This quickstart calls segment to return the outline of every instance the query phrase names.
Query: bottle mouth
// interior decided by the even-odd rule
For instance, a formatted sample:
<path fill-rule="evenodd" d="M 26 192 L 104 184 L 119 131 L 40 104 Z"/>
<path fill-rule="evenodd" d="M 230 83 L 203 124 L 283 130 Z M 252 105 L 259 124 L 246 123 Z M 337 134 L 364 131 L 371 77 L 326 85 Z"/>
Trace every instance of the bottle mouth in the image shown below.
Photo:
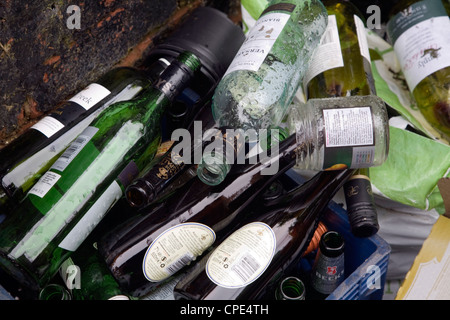
<path fill-rule="evenodd" d="M 39 294 L 39 300 L 72 300 L 71 293 L 62 286 L 58 284 L 49 284 L 42 289 Z"/>
<path fill-rule="evenodd" d="M 131 185 L 127 187 L 125 194 L 126 195 L 126 199 L 130 206 L 137 208 L 143 208 L 152 202 L 154 198 L 154 193 L 152 189 L 148 185 L 144 183 L 139 183 L 142 181 L 137 181 L 136 183 Z"/>
<path fill-rule="evenodd" d="M 305 298 L 305 287 L 302 281 L 296 277 L 286 277 L 281 283 L 279 289 L 280 298 L 284 300 L 301 300 Z"/>
<path fill-rule="evenodd" d="M 341 234 L 335 231 L 328 231 L 322 235 L 320 243 L 320 250 L 326 254 L 328 256 L 332 257 L 336 257 L 343 253 L 344 251 L 344 239 Z"/>
<path fill-rule="evenodd" d="M 210 154 L 204 154 L 202 161 L 198 166 L 197 175 L 202 182 L 208 185 L 214 186 L 220 184 L 224 180 L 231 168 L 231 165 L 226 163 L 226 159 L 220 155 L 209 153 Z"/>

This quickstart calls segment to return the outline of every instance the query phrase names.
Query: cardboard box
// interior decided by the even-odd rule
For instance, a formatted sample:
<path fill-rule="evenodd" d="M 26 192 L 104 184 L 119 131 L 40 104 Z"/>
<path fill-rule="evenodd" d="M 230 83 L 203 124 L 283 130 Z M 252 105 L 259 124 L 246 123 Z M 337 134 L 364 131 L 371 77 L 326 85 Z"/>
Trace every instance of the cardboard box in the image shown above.
<path fill-rule="evenodd" d="M 443 198 L 446 211 L 443 215 L 438 218 L 415 260 L 396 296 L 396 300 L 450 300 L 450 178 L 443 178 L 438 181 L 438 186 Z"/>

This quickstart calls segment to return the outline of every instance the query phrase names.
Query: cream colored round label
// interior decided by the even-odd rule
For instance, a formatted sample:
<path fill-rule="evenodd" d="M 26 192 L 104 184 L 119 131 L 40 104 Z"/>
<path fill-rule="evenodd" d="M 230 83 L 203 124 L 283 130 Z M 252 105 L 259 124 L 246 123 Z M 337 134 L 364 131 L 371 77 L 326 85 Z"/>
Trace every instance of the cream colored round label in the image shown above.
<path fill-rule="evenodd" d="M 211 281 L 222 287 L 229 288 L 237 288 L 245 286 L 256 280 L 266 269 L 270 264 L 275 253 L 276 243 L 276 237 L 274 232 L 267 224 L 260 222 L 255 222 L 246 225 L 236 231 L 221 243 L 213 252 L 209 258 L 206 265 L 206 272 Z"/>
<path fill-rule="evenodd" d="M 216 236 L 213 230 L 208 226 L 198 223 L 182 223 L 166 230 L 154 240 L 147 250 L 143 262 L 143 271 L 144 275 L 149 281 L 158 282 L 166 279 L 194 260 L 214 243 Z"/>

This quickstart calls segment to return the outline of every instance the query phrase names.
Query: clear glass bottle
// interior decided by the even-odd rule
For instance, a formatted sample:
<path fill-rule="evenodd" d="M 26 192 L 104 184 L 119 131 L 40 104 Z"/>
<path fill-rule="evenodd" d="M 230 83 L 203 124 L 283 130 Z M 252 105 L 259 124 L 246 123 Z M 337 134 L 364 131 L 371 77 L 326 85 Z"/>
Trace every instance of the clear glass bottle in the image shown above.
<path fill-rule="evenodd" d="M 212 110 L 218 127 L 227 127 L 246 131 L 251 129 L 257 131 L 280 125 L 300 84 L 314 50 L 318 44 L 327 24 L 327 16 L 325 8 L 319 0 L 292 0 L 288 1 L 272 0 L 268 4 L 258 20 L 248 33 L 246 39 L 214 92 Z M 207 184 L 216 185 L 223 181 L 224 177 L 230 170 L 230 166 L 225 155 L 210 152 L 204 154 L 203 159 L 198 168 L 198 177 Z M 256 144 L 257 137 L 248 142 Z"/>
<path fill-rule="evenodd" d="M 391 10 L 387 28 L 387 32 L 399 61 L 409 88 L 417 104 L 418 108 L 429 123 L 434 128 L 441 134 L 443 138 L 450 142 L 450 35 L 448 31 L 450 27 L 449 15 L 450 11 L 450 5 L 449 1 L 433 0 L 420 1 L 416 0 L 403 0 L 395 4 Z"/>
<path fill-rule="evenodd" d="M 356 6 L 349 1 L 329 0 L 323 0 L 329 16 L 327 29 L 313 57 L 305 77 L 305 90 L 307 99 L 372 95 L 377 94 L 371 68 L 371 61 L 365 29 L 365 19 Z M 376 209 L 374 203 L 369 176 L 369 168 L 360 168 L 356 172 L 354 177 L 344 184 L 345 196 L 351 227 L 354 234 L 362 237 L 373 235 L 379 229 Z"/>
<path fill-rule="evenodd" d="M 150 159 L 158 145 L 155 140 L 160 141 L 160 120 L 165 109 L 187 85 L 200 65 L 198 58 L 189 52 L 183 52 L 161 75 L 152 85 L 133 100 L 116 103 L 105 110 L 77 137 L 61 156 L 31 189 L 16 211 L 8 217 L 0 226 L 0 266 L 18 280 L 34 288 L 44 285 L 57 271 L 60 265 L 79 245 L 102 218 L 95 206 L 110 205 L 110 201 L 98 201 L 98 197 L 106 196 L 106 200 L 124 194 L 120 184 L 112 184 L 125 167 L 139 171 L 138 165 L 141 156 L 149 153 Z M 149 151 L 147 146 L 153 144 L 155 149 Z M 128 167 L 131 161 L 135 161 L 134 166 Z"/>
<path fill-rule="evenodd" d="M 354 96 L 334 98 L 312 99 L 308 100 L 306 104 L 294 104 L 288 116 L 289 131 L 296 134 L 297 140 L 302 143 L 298 150 L 296 168 L 311 170 L 352 169 L 376 166 L 381 165 L 387 159 L 389 148 L 389 130 L 387 110 L 383 101 L 375 95 L 368 96 Z"/>

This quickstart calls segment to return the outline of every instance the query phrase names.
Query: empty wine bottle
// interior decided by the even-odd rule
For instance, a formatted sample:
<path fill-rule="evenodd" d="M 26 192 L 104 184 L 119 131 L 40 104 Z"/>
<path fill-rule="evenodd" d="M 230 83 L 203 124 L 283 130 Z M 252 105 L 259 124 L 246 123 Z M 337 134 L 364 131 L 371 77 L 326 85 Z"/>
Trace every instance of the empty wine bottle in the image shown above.
<path fill-rule="evenodd" d="M 387 32 L 395 51 L 409 88 L 417 104 L 418 108 L 430 125 L 440 133 L 445 140 L 450 141 L 450 35 L 448 31 L 450 27 L 450 5 L 448 1 L 434 0 L 427 1 L 411 0 L 398 1 L 392 8 L 387 26 Z"/>
<path fill-rule="evenodd" d="M 299 187 L 291 201 L 265 210 L 263 208 L 238 222 L 236 231 L 231 232 L 222 242 L 214 245 L 214 250 L 191 269 L 183 279 L 174 287 L 174 295 L 176 299 L 208 300 L 252 300 L 272 297 L 279 283 L 285 276 L 284 271 L 291 265 L 296 263 L 301 257 L 315 231 L 318 222 L 322 213 L 335 193 L 340 189 L 345 181 L 353 174 L 353 170 L 335 170 L 333 171 L 319 171 L 316 175 Z"/>
<path fill-rule="evenodd" d="M 60 273 L 74 300 L 129 300 L 129 297 L 123 294 L 115 280 L 99 255 L 96 242 L 91 242 L 89 237 L 60 267 Z"/>
<path fill-rule="evenodd" d="M 246 40 L 241 47 L 214 92 L 212 110 L 218 127 L 227 127 L 236 129 L 257 131 L 279 125 L 287 111 L 295 94 L 298 89 L 314 50 L 318 44 L 327 24 L 327 16 L 325 8 L 320 1 L 312 0 L 293 0 L 289 1 L 271 0 L 258 20 L 248 33 Z M 202 162 L 198 167 L 198 177 L 207 184 L 215 185 L 221 183 L 225 174 L 229 172 L 230 168 L 226 155 L 205 152 Z M 258 138 L 256 134 L 249 142 L 255 144 Z M 217 172 L 226 173 L 217 177 Z"/>
<path fill-rule="evenodd" d="M 235 175 L 231 174 L 221 185 L 212 187 L 201 182 L 198 178 L 194 178 L 173 194 L 169 200 L 143 210 L 140 215 L 135 216 L 112 230 L 99 241 L 99 250 L 112 273 L 124 291 L 133 296 L 140 296 L 144 295 L 157 285 L 175 275 L 178 271 L 204 253 L 216 239 L 218 233 L 239 217 L 245 214 L 245 209 L 258 194 L 281 174 L 293 166 L 296 160 L 295 153 L 296 147 L 295 136 L 293 135 L 280 143 L 279 153 L 255 164 L 247 164 L 240 166 L 239 172 Z M 279 170 L 273 174 L 264 174 L 264 170 L 271 167 L 274 163 L 278 164 Z M 166 246 L 166 256 L 159 256 L 161 246 L 166 245 L 169 238 L 172 245 Z"/>
<path fill-rule="evenodd" d="M 98 219 L 96 210 L 91 206 L 103 204 L 97 201 L 98 195 L 114 196 L 124 191 L 103 193 L 108 187 L 121 189 L 119 185 L 111 184 L 131 161 L 136 161 L 148 151 L 148 145 L 154 144 L 153 155 L 158 145 L 153 143 L 160 138 L 160 119 L 166 107 L 188 84 L 200 64 L 198 58 L 189 52 L 185 52 L 169 65 L 151 87 L 144 91 L 133 100 L 116 103 L 103 111 L 74 141 L 61 156 L 30 190 L 16 212 L 9 216 L 0 226 L 0 265 L 19 281 L 25 282 L 35 288 L 44 284 L 54 275 L 63 261 L 87 236 L 93 228 L 90 221 Z"/>
<path fill-rule="evenodd" d="M 202 63 L 200 70 L 195 76 L 195 80 L 176 98 L 167 110 L 162 120 L 162 141 L 169 139 L 173 130 L 180 127 L 188 127 L 196 115 L 211 98 L 214 89 L 244 39 L 243 31 L 222 12 L 211 7 L 199 7 L 187 16 L 170 35 L 161 39 L 155 39 L 155 44 L 142 64 L 136 65 L 137 69 L 127 68 L 118 68 L 109 72 L 94 84 L 92 89 L 81 93 L 59 107 L 45 118 L 44 123 L 38 124 L 6 147 L 0 150 L 0 158 L 5 160 L 0 165 L 0 211 L 8 211 L 24 197 L 31 186 L 45 173 L 64 150 L 89 124 L 99 112 L 113 103 L 131 99 L 145 87 L 149 86 L 171 62 L 181 53 L 186 50 L 194 53 Z M 108 96 L 86 111 L 75 103 L 83 99 L 93 105 L 97 98 L 96 93 L 91 99 L 90 94 L 99 84 L 111 91 Z M 36 129 L 40 129 L 46 133 L 53 132 L 45 128 L 57 120 L 64 123 L 64 127 L 52 127 L 56 132 L 49 138 Z M 1 203 L 10 204 L 4 207 Z M 55 117 L 55 121 L 47 117 Z"/>
<path fill-rule="evenodd" d="M 158 162 L 143 170 L 139 177 L 134 180 L 127 188 L 125 194 L 127 201 L 132 207 L 143 208 L 154 202 L 160 201 L 180 187 L 196 176 L 196 167 L 194 159 L 197 152 L 202 153 L 204 143 L 203 136 L 215 124 L 212 118 L 211 108 L 204 107 L 194 120 L 194 124 L 189 127 L 187 131 L 183 131 L 182 141 L 178 143 L 186 143 L 185 139 L 189 139 L 190 143 L 189 154 L 182 154 L 187 151 L 183 149 L 177 152 L 177 142 L 173 140 L 171 146 Z M 177 135 L 175 131 L 172 135 Z"/>
<path fill-rule="evenodd" d="M 364 18 L 355 5 L 348 1 L 324 0 L 323 2 L 329 15 L 327 29 L 312 59 L 304 80 L 307 99 L 353 96 L 375 95 L 376 91 L 371 70 L 371 63 L 367 40 L 364 27 L 365 23 Z M 369 176 L 369 168 L 362 168 L 357 170 L 354 177 L 344 184 L 345 196 L 352 231 L 360 236 L 369 236 L 377 232 L 378 226 L 376 209 L 371 191 L 371 186 Z"/>
<path fill-rule="evenodd" d="M 80 134 L 99 113 L 115 102 L 131 99 L 150 83 L 153 74 L 147 75 L 135 69 L 129 68 L 117 68 L 112 70 L 67 101 L 63 103 L 50 113 L 9 144 L 0 150 L 1 161 L 0 168 L 1 187 L 9 197 L 14 197 L 12 201 L 19 202 L 29 189 L 62 153 L 67 146 Z M 154 72 L 160 72 L 158 67 Z"/>
<path fill-rule="evenodd" d="M 311 60 L 304 79 L 304 90 L 307 99 L 339 97 L 377 94 L 371 69 L 371 62 L 365 30 L 365 20 L 354 4 L 349 1 L 325 0 L 322 2 L 326 8 L 328 15 L 328 26 Z"/>
<path fill-rule="evenodd" d="M 381 165 L 387 158 L 389 150 L 389 130 L 387 110 L 384 102 L 378 97 L 374 95 L 367 96 L 355 96 L 317 99 L 309 99 L 306 104 L 293 104 L 288 119 L 289 132 L 297 134 L 297 140 L 303 142 L 298 151 L 298 159 L 296 167 L 301 169 L 314 170 L 352 169 L 369 167 Z"/>
<path fill-rule="evenodd" d="M 280 283 L 276 290 L 275 295 L 276 300 L 305 300 L 305 286 L 303 282 L 297 277 L 290 276 L 283 279 Z"/>

